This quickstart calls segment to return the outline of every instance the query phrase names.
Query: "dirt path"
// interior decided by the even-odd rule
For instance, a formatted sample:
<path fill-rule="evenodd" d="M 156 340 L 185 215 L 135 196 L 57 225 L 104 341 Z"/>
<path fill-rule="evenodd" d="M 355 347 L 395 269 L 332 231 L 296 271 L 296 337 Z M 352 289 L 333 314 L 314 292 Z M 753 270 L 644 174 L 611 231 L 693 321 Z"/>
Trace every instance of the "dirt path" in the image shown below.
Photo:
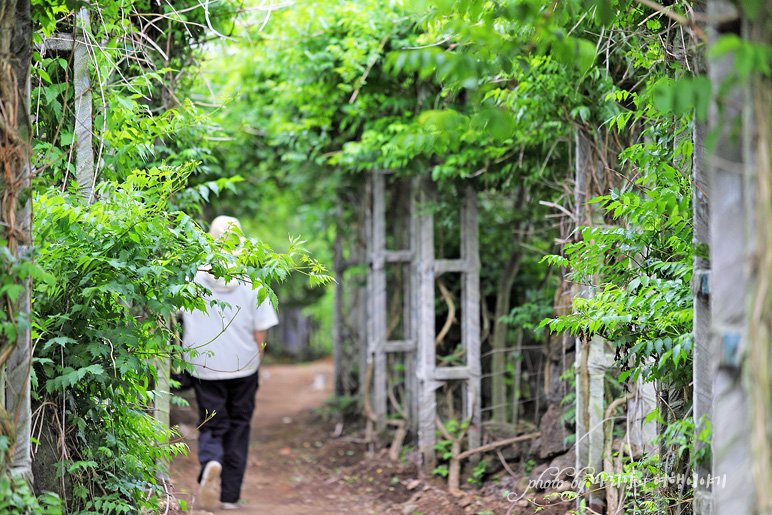
<path fill-rule="evenodd" d="M 308 428 L 301 426 L 307 418 L 301 415 L 310 409 L 322 406 L 332 393 L 333 367 L 330 361 L 321 361 L 305 365 L 277 365 L 262 367 L 256 410 L 252 425 L 252 437 L 248 466 L 242 491 L 242 514 L 322 514 L 367 513 L 361 504 L 352 505 L 351 499 L 339 499 L 335 493 L 319 495 L 319 473 L 303 451 L 321 442 L 301 442 Z M 172 466 L 172 476 L 176 498 L 191 503 L 196 491 L 196 478 L 199 467 L 196 455 L 196 434 L 186 439 L 190 449 L 188 456 L 178 456 Z M 189 408 L 173 407 L 172 424 L 180 424 L 183 435 L 186 428 L 195 427 L 196 417 L 195 401 L 191 391 L 184 396 L 192 402 Z M 195 508 L 193 513 L 197 515 L 208 513 Z"/>
<path fill-rule="evenodd" d="M 336 427 L 337 421 L 314 414 L 312 410 L 321 406 L 332 395 L 333 367 L 330 359 L 303 365 L 277 365 L 262 367 L 247 470 L 242 491 L 241 510 L 207 512 L 197 507 L 195 501 L 198 468 L 196 433 L 185 439 L 191 452 L 175 459 L 171 470 L 175 499 L 187 502 L 190 515 L 237 513 L 244 515 L 342 515 L 346 514 L 369 515 L 490 515 L 494 514 L 521 515 L 563 515 L 571 510 L 567 503 L 543 509 L 520 500 L 517 505 L 502 498 L 501 488 L 507 479 L 514 485 L 514 478 L 500 478 L 503 483 L 489 492 L 470 490 L 462 494 L 450 495 L 442 480 L 421 481 L 415 460 L 390 461 L 383 445 L 374 457 L 368 457 L 362 435 L 362 428 L 354 422 L 348 427 Z M 171 423 L 179 425 L 181 434 L 188 434 L 197 424 L 197 411 L 193 391 L 187 391 L 183 395 L 192 405 L 172 408 Z"/>

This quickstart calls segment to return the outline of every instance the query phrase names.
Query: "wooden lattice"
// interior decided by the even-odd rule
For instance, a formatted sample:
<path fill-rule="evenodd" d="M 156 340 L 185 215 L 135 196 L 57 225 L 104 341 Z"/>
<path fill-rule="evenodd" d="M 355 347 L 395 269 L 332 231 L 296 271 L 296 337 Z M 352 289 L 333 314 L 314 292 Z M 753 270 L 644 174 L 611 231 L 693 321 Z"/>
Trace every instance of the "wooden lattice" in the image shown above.
<path fill-rule="evenodd" d="M 382 427 L 388 414 L 387 353 L 405 353 L 405 377 L 407 406 L 403 413 L 408 419 L 407 423 L 416 431 L 426 467 L 434 468 L 434 448 L 437 423 L 436 391 L 446 381 L 464 381 L 462 418 L 470 421 L 469 445 L 472 449 L 480 445 L 480 376 L 480 309 L 477 198 L 474 190 L 466 189 L 461 218 L 461 258 L 452 260 L 434 260 L 434 223 L 432 213 L 418 207 L 430 201 L 432 196 L 426 183 L 418 178 L 411 182 L 410 207 L 407 213 L 388 213 L 389 217 L 408 216 L 410 249 L 386 249 L 385 171 L 372 174 L 368 188 L 370 204 L 367 236 L 370 271 L 368 275 L 368 304 L 366 360 L 368 370 L 372 370 L 372 386 L 368 393 L 368 405 L 377 424 Z M 435 347 L 435 277 L 443 272 L 459 272 L 462 276 L 461 341 L 466 361 L 463 366 L 437 367 Z M 410 273 L 404 281 L 403 321 L 405 337 L 399 340 L 387 340 L 387 285 L 386 264 L 406 264 Z"/>

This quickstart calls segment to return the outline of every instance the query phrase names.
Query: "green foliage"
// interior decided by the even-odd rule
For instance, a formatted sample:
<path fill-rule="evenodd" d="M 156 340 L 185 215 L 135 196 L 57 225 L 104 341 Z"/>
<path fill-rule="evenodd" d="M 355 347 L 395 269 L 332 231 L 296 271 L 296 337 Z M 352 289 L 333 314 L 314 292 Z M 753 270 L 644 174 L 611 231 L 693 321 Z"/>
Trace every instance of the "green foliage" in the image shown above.
<path fill-rule="evenodd" d="M 537 342 L 546 338 L 536 322 L 549 315 L 555 282 L 536 263 L 542 254 L 554 252 L 554 239 L 568 240 L 548 219 L 557 205 L 572 209 L 563 191 L 576 130 L 585 134 L 604 159 L 604 171 L 618 176 L 588 208 L 600 211 L 592 226 L 579 228 L 561 254 L 544 258 L 552 270 L 589 289 L 587 296 L 575 298 L 574 311 L 541 324 L 585 338 L 598 334 L 613 342 L 624 379 L 661 380 L 681 392 L 691 381 L 691 183 L 685 170 L 693 152 L 688 135 L 692 116 L 704 121 L 709 102 L 728 88 L 691 75 L 689 61 L 680 61 L 674 36 L 681 28 L 639 3 L 610 0 L 411 1 L 337 0 L 322 5 L 302 2 L 258 20 L 240 43 L 221 49 L 212 44 L 207 85 L 192 85 L 191 70 L 209 34 L 231 33 L 240 2 L 213 2 L 210 10 L 195 7 L 193 0 L 175 3 L 99 1 L 85 38 L 107 44 L 92 56 L 97 160 L 101 175 L 97 204 L 84 203 L 68 187 L 74 172 L 71 150 L 74 138 L 72 65 L 64 55 L 36 54 L 34 73 L 37 265 L 6 263 L 14 273 L 35 278 L 36 392 L 65 407 L 75 454 L 65 467 L 77 482 L 75 510 L 123 512 L 138 503 L 137 493 L 152 483 L 155 460 L 182 449 L 163 445 L 170 438 L 143 411 L 155 394 L 153 360 L 173 355 L 168 317 L 181 309 L 204 308 L 200 289 L 188 281 L 201 264 L 210 264 L 215 275 L 252 281 L 262 298 L 276 302 L 272 287 L 281 287 L 285 303 L 318 302 L 313 309 L 322 320 L 332 300 L 309 294 L 308 285 L 326 284 L 330 279 L 295 239 L 281 255 L 259 241 L 250 241 L 235 258 L 236 238 L 218 249 L 191 216 L 223 210 L 238 194 L 240 212 L 254 218 L 246 223 L 275 247 L 286 244 L 286 232 L 315 234 L 311 244 L 328 255 L 336 236 L 360 237 L 362 223 L 358 211 L 364 172 L 377 169 L 430 177 L 438 184 L 439 200 L 433 206 L 440 249 L 456 249 L 454 213 L 464 187 L 471 184 L 480 194 L 481 291 L 488 300 L 496 295 L 500 273 L 512 252 L 524 253 L 510 299 L 515 307 L 502 320 Z M 732 81 L 745 80 L 753 69 L 769 75 L 769 49 L 726 35 L 711 50 L 716 56 L 732 54 L 737 64 Z M 34 0 L 33 18 L 40 35 L 73 28 L 72 1 Z M 679 456 L 690 451 L 689 420 L 670 424 L 667 443 Z M 299 267 L 310 279 L 277 285 Z M 345 397 L 329 410 L 347 413 L 355 404 Z M 1 293 L 18 296 L 18 286 L 3 280 Z M 666 8 L 685 13 L 691 4 L 678 0 Z M 450 440 L 439 440 L 437 449 L 447 460 Z M 16 324 L 2 319 L 4 333 L 10 336 Z M 447 430 L 456 435 L 462 426 L 450 420 Z M 759 1 L 742 7 L 755 13 Z M 204 104 L 226 106 L 205 112 Z"/>
<path fill-rule="evenodd" d="M 719 38 L 710 48 L 709 55 L 715 59 L 727 56 L 733 57 L 734 63 L 727 80 L 735 84 L 747 79 L 753 74 L 758 74 L 769 77 L 772 73 L 772 46 L 747 41 L 734 34 L 727 34 Z M 727 87 L 724 83 L 721 87 Z"/>
<path fill-rule="evenodd" d="M 90 205 L 75 196 L 63 197 L 50 189 L 35 200 L 37 262 L 49 275 L 49 281 L 35 284 L 35 337 L 36 341 L 35 378 L 37 395 L 63 404 L 74 430 L 68 433 L 71 459 L 64 463 L 65 472 L 76 484 L 71 510 L 132 512 L 135 503 L 150 508 L 154 503 L 142 493 L 155 483 L 157 462 L 185 450 L 184 444 L 167 444 L 175 434 L 152 419 L 146 408 L 160 392 L 155 388 L 156 360 L 177 359 L 182 350 L 173 344 L 169 317 L 180 310 L 209 309 L 202 296 L 205 290 L 190 280 L 205 263 L 215 276 L 251 283 L 258 291 L 259 301 L 277 302 L 270 286 L 273 280 L 284 280 L 293 269 L 306 274 L 314 285 L 329 281 L 322 268 L 295 243 L 287 254 L 277 254 L 257 239 L 242 244 L 238 236 L 216 243 L 190 216 L 172 207 L 173 196 L 183 190 L 193 165 L 133 172 L 125 181 L 103 182 L 98 189 L 100 201 Z"/>
<path fill-rule="evenodd" d="M 0 297 L 4 297 L 14 304 L 24 289 L 22 281 L 28 279 L 45 282 L 52 279 L 49 275 L 26 256 L 17 257 L 12 255 L 8 249 L 6 241 L 0 239 L 0 270 L 4 271 L 0 277 Z M 25 316 L 18 314 L 14 317 L 10 316 L 9 311 L 5 309 L 0 312 L 0 337 L 7 341 L 15 341 L 19 330 L 29 326 L 30 322 Z"/>
<path fill-rule="evenodd" d="M 692 298 L 690 281 L 692 271 L 691 182 L 673 164 L 675 160 L 688 162 L 692 152 L 691 145 L 679 145 L 672 151 L 662 149 L 674 148 L 671 124 L 663 122 L 651 128 L 649 135 L 653 142 L 634 145 L 623 152 L 623 156 L 639 174 L 634 189 L 613 190 L 610 194 L 591 200 L 601 206 L 607 218 L 619 222 L 618 226 L 601 226 L 580 228 L 581 240 L 565 247 L 563 258 L 571 270 L 569 278 L 590 288 L 589 296 L 574 298 L 574 312 L 558 318 L 545 320 L 541 325 L 548 325 L 552 331 L 569 331 L 586 339 L 598 334 L 611 341 L 624 371 L 620 379 L 642 377 L 647 381 L 665 378 L 683 387 L 691 381 L 692 321 Z M 677 130 L 689 130 L 687 125 Z"/>
<path fill-rule="evenodd" d="M 449 460 L 452 456 L 451 447 L 452 441 L 445 439 L 436 442 L 433 448 L 440 453 L 439 455 L 441 459 L 445 460 Z"/>
<path fill-rule="evenodd" d="M 711 84 L 705 77 L 696 76 L 688 42 L 670 46 L 656 42 L 656 32 L 662 30 L 664 19 L 656 17 L 639 18 L 640 14 L 633 9 L 617 13 L 612 23 L 619 32 L 629 34 L 631 44 L 613 45 L 609 37 L 607 71 L 620 63 L 629 70 L 641 70 L 626 75 L 636 82 L 617 82 L 603 96 L 617 107 L 608 109 L 602 123 L 614 136 L 630 134 L 632 138 L 619 142 L 617 163 L 609 166 L 621 172 L 619 185 L 590 200 L 585 208 L 592 225 L 577 228 L 560 255 L 546 256 L 545 263 L 566 268 L 567 279 L 580 286 L 582 293 L 574 297 L 572 311 L 541 322 L 553 332 L 567 331 L 585 342 L 597 334 L 610 343 L 616 352 L 619 382 L 638 379 L 656 382 L 663 395 L 670 393 L 669 413 L 661 422 L 664 429 L 659 443 L 664 455 L 626 463 L 624 475 L 604 477 L 608 481 L 624 481 L 635 475 L 643 486 L 627 489 L 624 512 L 657 513 L 675 490 L 654 485 L 653 477 L 683 471 L 709 455 L 709 445 L 693 457 L 695 437 L 707 443 L 709 429 L 696 436 L 688 412 L 692 373 L 693 328 L 692 265 L 695 254 L 705 255 L 705 248 L 695 249 L 692 243 L 692 181 L 690 174 L 693 152 L 691 136 L 694 120 L 705 121 L 709 105 L 724 86 Z M 610 22 L 614 2 L 598 1 L 597 16 Z M 636 19 L 635 25 L 649 30 L 631 31 L 626 28 Z M 659 416 L 657 410 L 649 416 L 649 422 Z M 673 55 L 673 47 L 686 56 Z M 671 7 L 678 10 L 683 4 L 677 2 Z"/>
<path fill-rule="evenodd" d="M 552 299 L 548 297 L 543 291 L 535 292 L 533 301 L 523 303 L 515 307 L 511 310 L 509 315 L 505 316 L 502 320 L 513 327 L 521 327 L 533 331 L 538 335 L 542 333 L 539 326 L 541 321 L 547 316 L 551 314 L 554 308 L 551 304 Z"/>
<path fill-rule="evenodd" d="M 692 469 L 696 468 L 696 464 L 710 464 L 710 445 L 702 446 L 698 452 L 694 452 L 694 444 L 695 440 L 709 444 L 711 432 L 711 425 L 709 421 L 705 420 L 705 425 L 699 434 L 696 434 L 696 428 L 693 417 L 686 417 L 683 419 L 674 421 L 666 426 L 658 440 L 668 446 L 673 446 L 675 451 L 672 457 L 682 463 L 686 460 L 688 460 Z"/>
<path fill-rule="evenodd" d="M 438 475 L 444 478 L 448 477 L 449 471 L 447 464 L 441 464 L 436 467 L 435 468 L 432 472 L 433 475 Z"/>
<path fill-rule="evenodd" d="M 63 515 L 61 500 L 55 494 L 48 492 L 42 494 L 36 498 L 25 478 L 14 468 L 6 470 L 0 470 L 0 513 L 7 515 Z M 0 456 L 6 456 L 12 443 L 6 435 L 0 435 Z"/>
<path fill-rule="evenodd" d="M 437 440 L 433 447 L 434 450 L 439 451 L 439 459 L 446 462 L 453 457 L 452 446 L 453 442 L 446 438 Z M 462 422 L 452 418 L 445 423 L 445 428 L 452 437 L 458 438 L 461 433 L 465 433 L 470 424 L 469 419 Z M 447 477 L 449 473 L 448 463 L 440 463 L 433 471 L 433 475 L 439 475 L 443 477 Z M 438 437 L 444 436 L 440 431 L 435 431 Z"/>
<path fill-rule="evenodd" d="M 195 70 L 201 47 L 212 32 L 219 35 L 233 30 L 236 13 L 242 6 L 239 0 L 216 2 L 205 8 L 195 0 L 184 0 L 175 4 L 151 2 L 146 0 L 104 0 L 90 8 L 90 24 L 76 23 L 74 10 L 87 7 L 86 3 L 60 0 L 33 0 L 32 16 L 36 31 L 34 37 L 36 43 L 44 43 L 43 36 L 49 36 L 54 32 L 72 32 L 76 26 L 90 46 L 89 74 L 94 105 L 93 127 L 95 162 L 102 179 L 123 178 L 136 168 L 164 164 L 182 165 L 194 160 L 206 162 L 209 158 L 207 139 L 213 135 L 211 123 L 184 94 L 192 79 L 186 70 Z M 39 171 L 35 179 L 47 185 L 55 184 L 65 190 L 67 181 L 74 177 L 75 165 L 71 149 L 75 138 L 73 67 L 73 53 L 52 52 L 43 45 L 43 52 L 33 52 L 32 103 L 36 120 L 33 144 L 33 162 Z M 196 171 L 207 170 L 205 164 Z"/>
<path fill-rule="evenodd" d="M 651 93 L 654 106 L 662 112 L 672 111 L 677 117 L 687 116 L 694 112 L 698 120 L 703 122 L 707 120 L 708 110 L 712 96 L 712 84 L 707 77 L 701 76 L 697 77 L 687 77 L 677 80 L 664 79 L 657 82 L 653 87 Z"/>
<path fill-rule="evenodd" d="M 34 188 L 35 265 L 8 263 L 15 274 L 33 276 L 34 340 L 33 394 L 44 407 L 54 406 L 66 417 L 61 422 L 67 459 L 56 468 L 73 484 L 66 508 L 67 513 L 121 513 L 154 512 L 161 489 L 155 483 L 161 464 L 187 447 L 173 441 L 175 433 L 152 418 L 151 406 L 159 394 L 156 365 L 172 359 L 179 368 L 185 356 L 173 340 L 173 315 L 183 310 L 212 308 L 202 298 L 207 291 L 191 281 L 197 270 L 205 265 L 214 276 L 246 282 L 258 291 L 258 301 L 278 303 L 272 287 L 297 272 L 311 288 L 331 281 L 322 264 L 311 258 L 299 238 L 291 238 L 281 254 L 259 240 L 234 237 L 215 243 L 192 216 L 202 213 L 205 205 L 220 194 L 234 192 L 242 177 L 233 174 L 207 177 L 211 155 L 209 140 L 217 131 L 209 115 L 187 97 L 201 47 L 214 33 L 218 38 L 233 31 L 239 1 L 216 2 L 205 7 L 194 0 L 171 3 L 109 0 L 90 7 L 90 23 L 78 30 L 90 45 L 89 75 L 94 105 L 93 146 L 97 177 L 92 200 L 79 197 L 73 186 L 75 134 L 72 54 L 46 52 L 34 53 L 32 102 L 36 117 L 33 164 L 37 167 Z M 32 3 L 37 42 L 54 32 L 73 32 L 77 2 L 37 0 Z M 14 294 L 14 286 L 9 283 L 4 293 Z"/>
<path fill-rule="evenodd" d="M 689 473 L 689 468 L 683 469 L 684 458 L 693 452 L 694 421 L 690 416 L 667 425 L 666 429 L 658 438 L 658 442 L 668 447 L 674 447 L 678 450 L 674 459 L 679 460 L 679 468 L 667 469 L 662 467 L 661 457 L 656 454 L 645 455 L 636 461 L 621 453 L 618 457 L 622 462 L 622 473 L 614 474 L 600 473 L 597 479 L 607 484 L 627 487 L 622 502 L 622 508 L 625 513 L 654 514 L 661 513 L 664 506 L 673 505 L 693 496 L 692 478 Z M 700 453 L 700 460 L 710 457 L 706 447 Z M 704 442 L 708 434 L 703 434 L 698 438 Z M 691 464 L 692 468 L 696 462 L 693 458 Z"/>
<path fill-rule="evenodd" d="M 627 488 L 623 504 L 625 510 L 633 513 L 648 514 L 660 513 L 664 498 L 659 484 L 654 481 L 659 470 L 658 465 L 658 457 L 654 455 L 637 461 L 625 461 L 622 474 L 608 474 L 604 472 L 600 473 L 599 477 L 602 481 L 616 486 L 629 485 L 635 485 L 635 488 Z"/>
<path fill-rule="evenodd" d="M 570 426 L 574 426 L 576 422 L 576 376 L 575 363 L 573 363 L 561 374 L 561 380 L 567 381 L 570 386 L 567 394 L 561 401 L 560 405 L 564 410 L 561 420 L 566 424 Z M 576 433 L 574 432 L 566 436 L 565 443 L 572 443 L 576 441 Z"/>
<path fill-rule="evenodd" d="M 482 486 L 482 480 L 485 475 L 487 468 L 488 462 L 485 460 L 480 460 L 477 465 L 473 469 L 471 477 L 467 478 L 467 482 L 472 485 L 477 486 Z"/>

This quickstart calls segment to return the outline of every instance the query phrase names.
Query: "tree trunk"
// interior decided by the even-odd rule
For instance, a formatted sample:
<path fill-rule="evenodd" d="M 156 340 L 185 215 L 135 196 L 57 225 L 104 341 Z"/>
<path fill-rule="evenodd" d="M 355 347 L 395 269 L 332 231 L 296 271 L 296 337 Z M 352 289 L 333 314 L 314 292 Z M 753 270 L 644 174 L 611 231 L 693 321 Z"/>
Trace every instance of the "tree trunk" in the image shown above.
<path fill-rule="evenodd" d="M 30 74 L 32 42 L 31 4 L 29 0 L 6 0 L 0 10 L 0 153 L 3 170 L 1 179 L 0 220 L 4 239 L 7 243 L 11 262 L 2 262 L 2 274 L 9 276 L 20 289 L 15 296 L 7 293 L 0 298 L 6 318 L 2 323 L 15 326 L 15 330 L 3 332 L 4 336 L 0 340 L 0 365 L 6 364 L 5 406 L 16 429 L 16 443 L 13 456 L 13 466 L 31 479 L 30 434 L 30 404 L 29 375 L 31 363 L 30 312 L 30 280 L 19 278 L 18 266 L 27 255 L 31 245 L 31 213 L 30 196 L 31 178 L 30 155 L 32 129 L 30 119 Z"/>
<path fill-rule="evenodd" d="M 492 404 L 493 408 L 492 413 L 493 419 L 498 422 L 504 423 L 508 422 L 507 413 L 508 399 L 505 381 L 506 365 L 506 354 L 507 337 L 509 330 L 508 324 L 500 319 L 510 313 L 510 302 L 512 286 L 519 270 L 522 257 L 520 246 L 523 238 L 523 230 L 526 224 L 520 222 L 514 236 L 513 248 L 498 284 L 497 290 L 496 303 L 494 310 L 494 326 L 492 338 L 491 382 Z M 525 188 L 520 187 L 516 194 L 515 206 L 512 208 L 516 211 L 522 211 L 526 199 Z"/>
<path fill-rule="evenodd" d="M 506 354 L 507 337 L 509 330 L 508 324 L 501 319 L 510 313 L 510 299 L 512 286 L 520 266 L 522 255 L 519 248 L 521 236 L 517 235 L 515 243 L 516 247 L 511 254 L 498 284 L 494 320 L 494 330 L 492 340 L 491 384 L 493 412 L 493 419 L 498 422 L 507 423 L 507 390 L 505 382 L 506 364 Z"/>

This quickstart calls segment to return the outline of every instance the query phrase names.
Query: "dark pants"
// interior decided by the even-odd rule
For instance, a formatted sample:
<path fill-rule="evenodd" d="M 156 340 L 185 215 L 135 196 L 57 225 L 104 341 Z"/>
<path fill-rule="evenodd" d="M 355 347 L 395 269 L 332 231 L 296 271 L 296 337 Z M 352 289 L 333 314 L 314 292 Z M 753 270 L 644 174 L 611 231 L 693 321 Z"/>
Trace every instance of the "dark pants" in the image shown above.
<path fill-rule="evenodd" d="M 240 497 L 240 493 L 247 462 L 250 437 L 250 423 L 255 407 L 255 398 L 259 381 L 257 371 L 252 375 L 247 377 L 221 380 L 193 380 L 199 411 L 199 423 L 203 423 L 207 416 L 214 412 L 214 416 L 199 428 L 198 456 L 202 469 L 210 461 L 218 461 L 222 466 L 220 502 L 238 503 Z"/>

